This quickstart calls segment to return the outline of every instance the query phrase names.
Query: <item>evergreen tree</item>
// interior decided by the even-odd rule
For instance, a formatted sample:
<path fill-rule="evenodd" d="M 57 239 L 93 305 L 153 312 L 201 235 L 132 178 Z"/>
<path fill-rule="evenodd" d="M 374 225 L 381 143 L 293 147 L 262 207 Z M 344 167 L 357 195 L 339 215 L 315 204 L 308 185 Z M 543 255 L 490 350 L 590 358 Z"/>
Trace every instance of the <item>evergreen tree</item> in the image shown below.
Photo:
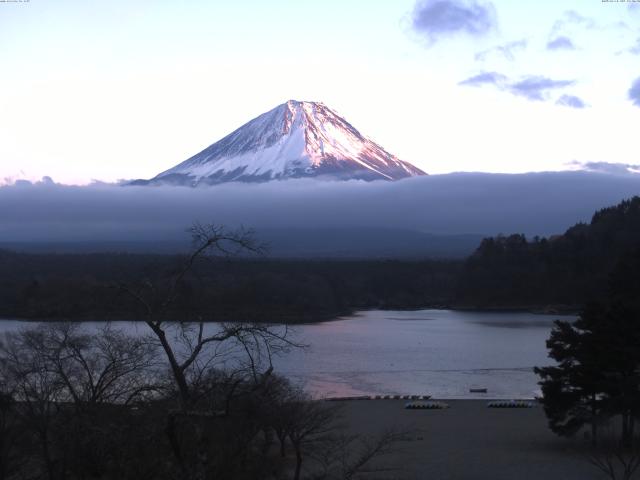
<path fill-rule="evenodd" d="M 591 424 L 594 442 L 597 422 L 619 416 L 621 420 L 621 439 L 624 446 L 630 446 L 633 440 L 635 419 L 640 416 L 640 302 L 637 297 L 638 287 L 640 283 L 640 250 L 622 257 L 610 276 L 610 286 L 606 303 L 592 304 L 585 308 L 577 321 L 573 323 L 557 321 L 548 341 L 549 356 L 558 362 L 555 366 L 534 369 L 541 379 L 544 407 L 552 430 L 561 435 L 572 435 L 586 424 Z"/>
<path fill-rule="evenodd" d="M 556 321 L 547 344 L 549 356 L 557 361 L 557 366 L 535 368 L 535 372 L 541 377 L 541 385 L 543 396 L 542 402 L 552 431 L 563 436 L 571 436 L 587 424 L 591 427 L 593 442 L 597 439 L 597 425 L 603 416 L 604 378 L 602 372 L 600 345 L 598 338 L 598 324 L 603 317 L 603 308 L 596 303 L 585 308 L 579 320 L 572 324 L 564 321 Z"/>

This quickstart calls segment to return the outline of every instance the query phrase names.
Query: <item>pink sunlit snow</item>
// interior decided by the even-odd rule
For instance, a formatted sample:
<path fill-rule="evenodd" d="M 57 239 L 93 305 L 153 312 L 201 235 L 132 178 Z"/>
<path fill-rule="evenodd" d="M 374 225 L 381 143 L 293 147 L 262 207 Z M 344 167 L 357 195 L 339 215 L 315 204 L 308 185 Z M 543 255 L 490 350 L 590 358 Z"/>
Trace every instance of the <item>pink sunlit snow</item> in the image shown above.
<path fill-rule="evenodd" d="M 363 135 L 334 111 L 321 103 L 291 100 L 257 117 L 196 155 L 155 177 L 149 183 L 165 183 L 189 185 L 213 184 L 231 181 L 255 182 L 289 178 L 314 177 L 328 179 L 394 180 L 426 174 L 409 163 L 400 160 Z"/>

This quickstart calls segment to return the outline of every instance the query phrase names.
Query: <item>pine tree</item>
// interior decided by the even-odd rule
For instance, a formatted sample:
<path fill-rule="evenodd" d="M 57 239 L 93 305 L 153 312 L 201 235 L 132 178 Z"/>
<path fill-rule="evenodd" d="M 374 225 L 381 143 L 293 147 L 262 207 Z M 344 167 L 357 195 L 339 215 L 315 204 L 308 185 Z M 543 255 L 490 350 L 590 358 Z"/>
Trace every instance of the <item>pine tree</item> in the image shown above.
<path fill-rule="evenodd" d="M 536 373 L 540 375 L 543 398 L 542 402 L 552 430 L 560 435 L 571 436 L 587 424 L 591 425 L 594 443 L 596 436 L 596 426 L 600 421 L 619 416 L 621 420 L 621 442 L 628 448 L 633 442 L 635 419 L 640 417 L 640 302 L 637 295 L 640 284 L 640 251 L 622 257 L 610 276 L 610 286 L 606 303 L 592 304 L 585 308 L 575 323 L 557 321 L 548 341 L 549 356 L 558 362 L 556 366 L 536 368 Z"/>

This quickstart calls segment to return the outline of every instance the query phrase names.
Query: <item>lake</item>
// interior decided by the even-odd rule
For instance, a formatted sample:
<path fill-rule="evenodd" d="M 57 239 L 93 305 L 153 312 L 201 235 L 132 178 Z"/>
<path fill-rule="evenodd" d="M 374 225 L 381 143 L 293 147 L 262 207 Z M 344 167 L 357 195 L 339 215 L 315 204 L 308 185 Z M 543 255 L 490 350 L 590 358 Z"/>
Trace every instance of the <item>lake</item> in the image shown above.
<path fill-rule="evenodd" d="M 550 365 L 545 345 L 554 319 L 570 320 L 576 317 L 522 313 L 458 311 L 448 310 L 422 310 L 418 311 L 366 311 L 322 323 L 299 325 L 294 328 L 294 339 L 310 346 L 304 350 L 295 350 L 274 362 L 276 371 L 301 384 L 316 397 L 399 394 L 404 395 L 431 395 L 437 398 L 532 398 L 538 390 L 537 379 L 532 370 L 534 366 Z M 146 332 L 146 326 L 132 322 L 114 322 L 115 326 L 136 332 Z M 20 321 L 5 320 L 0 323 L 0 332 L 14 330 L 28 324 Z M 487 394 L 469 393 L 470 388 L 487 388 Z M 87 328 L 96 328 L 101 323 L 85 322 Z"/>
<path fill-rule="evenodd" d="M 532 371 L 532 367 L 553 364 L 548 357 L 545 342 L 555 319 L 574 319 L 569 316 L 441 310 L 422 310 L 418 311 L 368 311 L 334 321 L 299 327 L 297 333 L 311 344 L 307 352 L 294 352 L 278 363 L 279 370 L 290 377 L 305 383 L 308 390 L 320 396 L 344 396 L 370 394 L 428 394 L 438 398 L 492 398 L 533 397 L 538 389 L 537 378 Z M 487 388 L 487 395 L 470 394 L 470 388 Z"/>

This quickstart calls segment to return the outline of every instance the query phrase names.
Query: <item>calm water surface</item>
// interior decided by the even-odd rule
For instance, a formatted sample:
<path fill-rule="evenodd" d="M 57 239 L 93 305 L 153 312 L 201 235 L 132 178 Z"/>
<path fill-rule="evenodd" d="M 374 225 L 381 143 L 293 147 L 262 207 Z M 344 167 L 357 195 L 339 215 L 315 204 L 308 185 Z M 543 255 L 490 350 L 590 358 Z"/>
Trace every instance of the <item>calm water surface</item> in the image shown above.
<path fill-rule="evenodd" d="M 335 321 L 300 327 L 298 333 L 310 343 L 309 351 L 293 352 L 279 366 L 281 372 L 304 383 L 308 389 L 318 395 L 335 396 L 369 394 L 428 394 L 440 398 L 475 398 L 484 396 L 493 398 L 532 397 L 538 391 L 537 378 L 532 371 L 532 367 L 552 364 L 545 346 L 553 321 L 558 318 L 573 319 L 569 317 L 515 313 L 468 312 L 445 310 L 424 310 L 420 311 L 369 311 Z M 470 394 L 470 388 L 487 388 L 487 395 Z"/>
<path fill-rule="evenodd" d="M 501 312 L 497 313 L 443 310 L 423 310 L 419 311 L 369 311 L 327 322 L 295 326 L 295 340 L 310 346 L 304 350 L 295 350 L 274 362 L 277 371 L 304 385 L 309 392 L 319 397 L 373 394 L 428 394 L 438 398 L 530 398 L 538 391 L 537 378 L 532 371 L 532 367 L 551 364 L 545 346 L 554 318 L 570 319 L 574 317 Z M 147 333 L 146 326 L 132 322 L 114 322 L 114 325 L 132 332 Z M 0 332 L 14 330 L 29 324 L 19 321 L 5 320 L 0 323 Z M 470 388 L 487 388 L 487 394 L 471 394 Z M 96 328 L 103 324 L 86 321 L 87 328 Z"/>

